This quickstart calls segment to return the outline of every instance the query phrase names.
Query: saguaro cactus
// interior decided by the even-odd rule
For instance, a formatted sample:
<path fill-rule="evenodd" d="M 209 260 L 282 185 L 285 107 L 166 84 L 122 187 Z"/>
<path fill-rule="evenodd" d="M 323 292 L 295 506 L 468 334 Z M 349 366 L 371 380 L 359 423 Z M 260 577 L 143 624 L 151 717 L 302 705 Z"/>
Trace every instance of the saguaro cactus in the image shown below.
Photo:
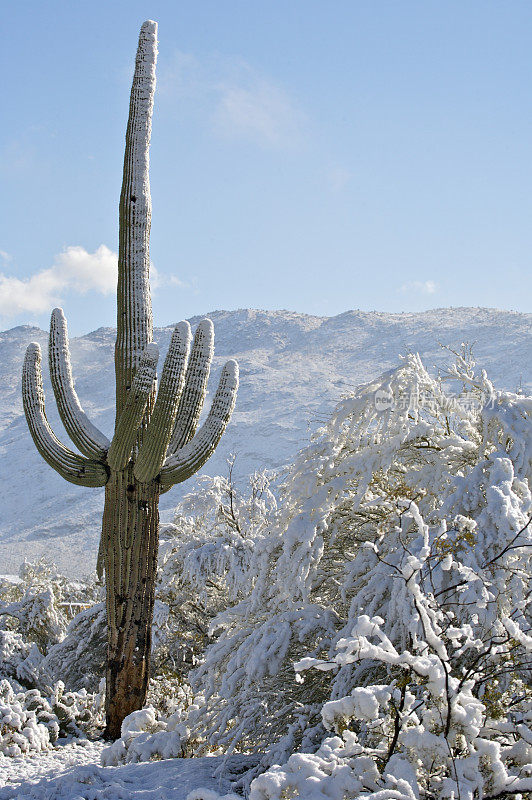
<path fill-rule="evenodd" d="M 66 321 L 61 308 L 52 312 L 48 355 L 53 389 L 63 425 L 81 455 L 62 445 L 51 429 L 45 415 L 40 346 L 32 342 L 27 349 L 23 370 L 23 403 L 30 432 L 41 455 L 64 479 L 82 486 L 106 486 L 98 569 L 101 575 L 105 569 L 108 631 L 107 688 L 107 736 L 117 738 L 123 717 L 143 706 L 147 690 L 158 545 L 159 495 L 194 474 L 212 454 L 232 414 L 238 385 L 238 368 L 235 360 L 225 364 L 210 412 L 198 432 L 213 352 L 213 326 L 208 318 L 199 324 L 192 343 L 189 323 L 181 322 L 175 328 L 163 368 L 158 393 L 156 387 L 157 346 L 152 342 L 153 328 L 149 281 L 149 241 L 151 210 L 149 179 L 149 148 L 157 50 L 157 23 L 148 20 L 141 27 L 131 94 L 119 212 L 119 244 L 116 348 L 115 353 L 116 395 L 116 423 L 111 442 L 86 418 L 73 385 Z"/>

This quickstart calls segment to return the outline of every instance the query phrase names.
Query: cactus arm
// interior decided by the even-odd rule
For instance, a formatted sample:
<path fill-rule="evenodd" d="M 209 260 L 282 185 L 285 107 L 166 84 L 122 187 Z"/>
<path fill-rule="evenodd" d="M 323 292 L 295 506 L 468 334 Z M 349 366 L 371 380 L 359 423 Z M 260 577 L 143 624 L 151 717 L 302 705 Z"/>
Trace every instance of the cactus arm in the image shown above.
<path fill-rule="evenodd" d="M 145 349 L 128 395 L 126 403 L 116 425 L 115 433 L 107 455 L 107 463 L 112 470 L 122 470 L 127 466 L 137 437 L 137 433 L 142 421 L 153 387 L 156 377 L 156 369 L 158 358 L 158 346 L 151 342 Z"/>
<path fill-rule="evenodd" d="M 134 475 L 140 482 L 146 482 L 156 477 L 161 470 L 175 423 L 178 406 L 185 380 L 185 375 L 191 340 L 190 325 L 186 322 L 181 322 L 174 330 L 162 372 L 160 384 L 156 402 L 134 469 Z"/>
<path fill-rule="evenodd" d="M 165 492 L 174 484 L 184 481 L 201 468 L 214 451 L 230 419 L 235 404 L 238 387 L 238 366 L 235 360 L 229 360 L 223 369 L 218 388 L 208 417 L 196 435 L 185 445 L 174 454 L 167 458 L 160 475 L 161 492 Z"/>
<path fill-rule="evenodd" d="M 100 461 L 104 460 L 110 443 L 104 435 L 92 424 L 83 410 L 74 387 L 68 341 L 67 323 L 61 308 L 55 308 L 52 313 L 50 328 L 49 349 L 49 356 L 50 376 L 60 416 L 66 431 L 80 452 L 89 457 Z"/>
<path fill-rule="evenodd" d="M 119 208 L 119 239 L 117 305 L 117 335 L 115 351 L 116 395 L 117 419 L 126 403 L 129 390 L 143 353 L 153 336 L 153 321 L 149 285 L 149 240 L 151 221 L 151 203 L 149 177 L 149 149 L 155 86 L 155 71 L 157 56 L 157 23 L 148 20 L 141 27 L 130 99 L 129 116 L 127 125 L 122 187 Z"/>
<path fill-rule="evenodd" d="M 210 369 L 214 348 L 214 329 L 211 319 L 206 319 L 201 321 L 197 328 L 187 369 L 185 386 L 182 394 L 177 412 L 175 427 L 168 448 L 168 455 L 174 454 L 191 440 L 196 431 L 205 398 Z"/>
<path fill-rule="evenodd" d="M 30 432 L 37 449 L 46 462 L 68 481 L 75 484 L 88 487 L 103 487 L 108 481 L 108 471 L 104 464 L 72 452 L 59 441 L 50 427 L 45 414 L 45 400 L 42 381 L 41 362 L 41 350 L 39 344 L 31 343 L 27 348 L 24 362 L 22 380 L 22 390 L 23 404 L 27 422 Z"/>

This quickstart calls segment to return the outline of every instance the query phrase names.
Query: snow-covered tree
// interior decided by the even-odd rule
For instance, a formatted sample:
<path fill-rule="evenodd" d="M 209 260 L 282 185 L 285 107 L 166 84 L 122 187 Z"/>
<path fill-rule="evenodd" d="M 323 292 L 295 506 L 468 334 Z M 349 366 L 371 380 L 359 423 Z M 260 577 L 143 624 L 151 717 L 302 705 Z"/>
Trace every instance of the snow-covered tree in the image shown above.
<path fill-rule="evenodd" d="M 80 611 L 70 622 L 62 640 L 51 647 L 42 661 L 41 672 L 43 679 L 50 685 L 55 681 L 61 679 L 70 690 L 78 690 L 83 689 L 93 692 L 97 691 L 102 677 L 105 673 L 107 623 L 104 602 L 99 602 Z"/>
<path fill-rule="evenodd" d="M 103 604 L 97 602 L 101 589 L 93 580 L 70 580 L 58 572 L 53 564 L 42 559 L 33 563 L 23 562 L 17 581 L 1 580 L 0 588 L 0 753 L 15 756 L 50 748 L 60 736 L 82 736 L 103 726 L 103 705 L 104 695 L 99 686 L 102 674 L 104 647 L 94 653 L 94 639 L 81 621 L 102 612 Z M 91 673 L 91 664 L 100 657 L 101 664 Z"/>
<path fill-rule="evenodd" d="M 50 648 L 64 639 L 70 622 L 80 611 L 93 605 L 99 599 L 100 589 L 92 579 L 72 580 L 59 573 L 54 564 L 43 559 L 34 562 L 24 562 L 19 571 L 18 581 L 14 582 L 4 579 L 0 583 L 0 628 L 17 631 L 25 642 L 34 643 L 42 654 L 46 655 Z"/>
<path fill-rule="evenodd" d="M 250 476 L 247 489 L 237 489 L 233 480 L 234 457 L 228 461 L 228 475 L 212 477 L 204 475 L 198 478 L 192 491 L 187 494 L 176 508 L 172 523 L 162 527 L 157 596 L 168 608 L 165 632 L 158 656 L 159 669 L 168 668 L 183 677 L 202 654 L 208 641 L 209 625 L 216 615 L 240 599 L 247 580 L 250 562 L 257 543 L 266 534 L 269 521 L 276 510 L 276 498 L 271 486 L 272 475 L 266 471 L 257 472 Z"/>
<path fill-rule="evenodd" d="M 531 538 L 527 522 L 490 557 L 478 544 L 476 523 L 462 519 L 452 531 L 442 524 L 432 528 L 424 522 L 415 503 L 409 504 L 395 530 L 397 536 L 367 547 L 383 568 L 381 579 L 388 582 L 396 602 L 385 604 L 394 620 L 358 613 L 350 623 L 350 633 L 337 641 L 335 656 L 327 661 L 308 657 L 295 664 L 298 676 L 312 668 L 332 677 L 329 688 L 336 698 L 324 704 L 321 714 L 324 727 L 338 734 L 325 739 L 315 754 L 294 753 L 283 766 L 275 766 L 252 782 L 250 800 L 353 798 L 413 800 L 420 798 L 473 798 L 509 796 L 532 791 L 532 690 L 530 676 L 532 648 L 528 604 Z M 521 574 L 521 596 L 500 595 L 500 574 L 512 579 Z M 355 665 L 359 682 L 344 696 L 337 695 Z M 395 643 L 385 629 L 403 630 Z"/>
<path fill-rule="evenodd" d="M 195 686 L 206 698 L 192 723 L 197 732 L 207 731 L 208 745 L 265 751 L 262 765 L 284 762 L 294 750 L 315 751 L 332 723 L 330 703 L 351 697 L 354 690 L 369 689 L 368 705 L 381 721 L 359 745 L 378 786 L 386 767 L 386 752 L 395 757 L 396 708 L 408 701 L 410 712 L 424 696 L 429 718 L 441 712 L 440 727 L 429 731 L 452 750 L 446 764 L 456 762 L 460 723 L 437 705 L 428 666 L 423 678 L 411 664 L 433 661 L 448 687 L 452 707 L 469 702 L 478 719 L 494 719 L 494 697 L 516 702 L 524 690 L 529 620 L 529 520 L 532 508 L 529 484 L 532 462 L 531 399 L 513 393 L 496 391 L 484 373 L 477 374 L 465 348 L 445 375 L 431 377 L 416 354 L 407 356 L 398 367 L 343 400 L 309 447 L 300 453 L 284 484 L 278 510 L 268 533 L 254 543 L 247 572 L 238 586 L 240 599 L 214 618 L 210 632 L 216 637 L 192 677 Z M 366 652 L 360 659 L 341 656 L 367 619 L 397 654 L 397 664 Z M 359 737 L 357 694 L 345 724 Z M 303 680 L 295 681 L 293 665 L 322 667 L 305 671 Z M 452 654 L 452 667 L 446 665 L 444 649 Z M 524 715 L 528 694 L 517 712 Z M 511 660 L 518 677 L 510 677 Z M 472 742 L 473 728 L 463 735 Z"/>

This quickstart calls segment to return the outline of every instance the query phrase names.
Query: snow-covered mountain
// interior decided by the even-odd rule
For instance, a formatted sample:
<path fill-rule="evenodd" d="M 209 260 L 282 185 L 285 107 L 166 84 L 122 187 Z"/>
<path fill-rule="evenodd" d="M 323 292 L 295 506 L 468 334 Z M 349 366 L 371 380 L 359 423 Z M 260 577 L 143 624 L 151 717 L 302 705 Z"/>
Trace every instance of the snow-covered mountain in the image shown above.
<path fill-rule="evenodd" d="M 277 468 L 308 442 L 309 436 L 342 395 L 397 363 L 400 353 L 418 351 L 429 368 L 445 363 L 449 356 L 439 345 L 459 346 L 463 341 L 473 344 L 477 360 L 499 387 L 532 389 L 532 315 L 488 309 L 460 308 L 398 314 L 352 311 L 333 317 L 317 317 L 293 312 L 248 310 L 218 311 L 209 314 L 215 325 L 216 347 L 211 389 L 213 395 L 221 366 L 228 357 L 236 357 L 240 363 L 241 385 L 233 419 L 217 450 L 203 470 L 211 474 L 225 473 L 225 460 L 230 452 L 237 454 L 237 478 L 261 467 Z M 38 456 L 25 424 L 20 394 L 20 372 L 26 344 L 37 340 L 46 351 L 47 333 L 31 326 L 22 326 L 0 333 L 0 477 L 3 493 L 0 521 L 0 573 L 16 571 L 23 558 L 46 556 L 72 576 L 93 570 L 98 542 L 103 490 L 85 489 L 67 484 Z M 112 432 L 114 408 L 114 330 L 101 328 L 71 342 L 76 388 L 87 413 L 108 435 Z M 55 431 L 68 442 L 59 421 L 45 367 L 47 414 Z M 184 488 L 176 487 L 161 498 L 163 517 L 168 515 Z M 172 328 L 156 328 L 155 337 L 161 348 L 161 362 L 169 342 Z M 193 329 L 199 318 L 190 319 Z"/>

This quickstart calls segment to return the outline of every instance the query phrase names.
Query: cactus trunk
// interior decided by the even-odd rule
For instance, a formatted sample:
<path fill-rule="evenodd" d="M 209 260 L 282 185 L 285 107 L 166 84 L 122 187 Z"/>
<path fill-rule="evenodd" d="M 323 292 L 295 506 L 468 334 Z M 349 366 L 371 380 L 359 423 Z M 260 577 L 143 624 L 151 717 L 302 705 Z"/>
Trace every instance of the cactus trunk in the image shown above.
<path fill-rule="evenodd" d="M 125 469 L 112 473 L 106 487 L 102 531 L 102 541 L 105 567 L 108 632 L 108 655 L 106 671 L 106 735 L 112 739 L 119 738 L 122 719 L 144 705 L 148 685 L 150 665 L 151 629 L 154 602 L 158 544 L 158 507 L 159 495 L 158 482 L 139 483 L 132 474 L 132 468 L 130 464 Z"/>
<path fill-rule="evenodd" d="M 119 212 L 119 242 L 117 308 L 117 337 L 115 351 L 116 415 L 114 436 L 110 442 L 89 420 L 80 403 L 72 379 L 66 321 L 60 308 L 53 311 L 50 336 L 50 367 L 53 389 L 63 426 L 82 455 L 70 450 L 58 440 L 46 419 L 39 344 L 29 344 L 24 362 L 22 394 L 27 423 L 36 447 L 47 462 L 68 481 L 84 486 L 105 486 L 105 501 L 97 568 L 100 578 L 105 570 L 108 632 L 106 683 L 107 738 L 119 738 L 124 717 L 143 706 L 149 682 L 151 635 L 157 568 L 159 495 L 198 471 L 216 448 L 232 413 L 238 386 L 238 365 L 232 360 L 225 365 L 209 414 L 201 429 L 196 433 L 205 397 L 213 349 L 213 325 L 206 319 L 197 328 L 192 346 L 189 323 L 176 325 L 162 372 L 159 394 L 156 389 L 157 346 L 152 342 L 153 328 L 149 280 L 149 240 L 151 216 L 149 177 L 149 154 L 157 49 L 157 24 L 148 20 L 141 27 L 131 94 Z"/>
<path fill-rule="evenodd" d="M 148 20 L 141 26 L 130 99 L 123 170 L 123 178 L 119 206 L 119 238 L 117 304 L 117 336 L 115 349 L 116 399 L 117 421 L 127 398 L 127 394 L 144 350 L 153 338 L 153 324 L 149 280 L 149 241 L 151 225 L 151 202 L 149 176 L 149 150 L 156 78 L 155 73 L 157 53 L 157 23 Z"/>
<path fill-rule="evenodd" d="M 149 280 L 149 240 L 151 221 L 151 203 L 149 179 L 149 148 L 155 85 L 155 68 L 157 52 L 157 25 L 147 21 L 141 28 L 131 91 L 119 211 L 119 235 L 117 309 L 117 336 L 115 349 L 116 401 L 115 436 L 108 453 L 111 475 L 106 485 L 101 547 L 105 567 L 108 634 L 106 676 L 106 736 L 111 739 L 119 737 L 123 718 L 144 705 L 149 677 L 151 634 L 157 564 L 159 490 L 157 481 L 140 484 L 133 473 L 134 462 L 149 422 L 155 399 L 155 370 L 158 353 L 153 359 L 146 358 L 146 349 L 152 344 L 153 328 Z"/>

